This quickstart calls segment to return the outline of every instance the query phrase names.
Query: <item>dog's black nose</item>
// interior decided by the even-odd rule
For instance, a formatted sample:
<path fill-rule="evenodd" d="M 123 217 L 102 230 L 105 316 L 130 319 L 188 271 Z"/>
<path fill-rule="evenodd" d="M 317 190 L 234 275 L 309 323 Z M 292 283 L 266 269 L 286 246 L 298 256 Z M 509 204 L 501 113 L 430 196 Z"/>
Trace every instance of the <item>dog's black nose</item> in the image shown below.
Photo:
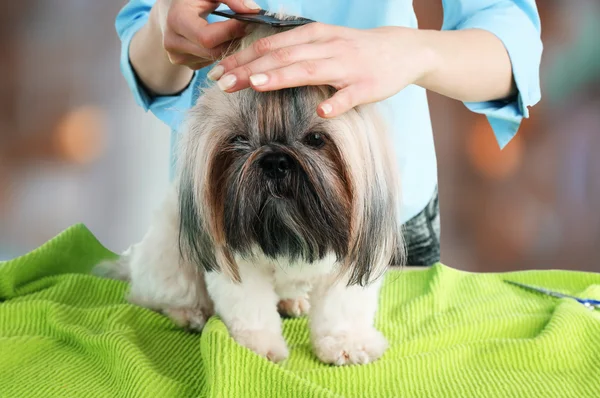
<path fill-rule="evenodd" d="M 293 160 L 287 155 L 283 153 L 271 153 L 266 155 L 262 158 L 260 162 L 260 166 L 263 170 L 267 177 L 275 179 L 279 179 L 285 177 L 292 168 L 293 166 Z"/>

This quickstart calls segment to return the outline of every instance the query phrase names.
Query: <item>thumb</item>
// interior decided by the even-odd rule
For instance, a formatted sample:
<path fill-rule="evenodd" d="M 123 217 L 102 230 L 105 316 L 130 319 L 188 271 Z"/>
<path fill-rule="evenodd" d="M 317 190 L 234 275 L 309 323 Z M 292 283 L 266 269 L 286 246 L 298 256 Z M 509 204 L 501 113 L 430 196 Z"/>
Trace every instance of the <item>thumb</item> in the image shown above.
<path fill-rule="evenodd" d="M 258 12 L 261 8 L 254 0 L 221 0 L 220 2 L 227 5 L 232 11 L 239 13 L 254 13 Z"/>

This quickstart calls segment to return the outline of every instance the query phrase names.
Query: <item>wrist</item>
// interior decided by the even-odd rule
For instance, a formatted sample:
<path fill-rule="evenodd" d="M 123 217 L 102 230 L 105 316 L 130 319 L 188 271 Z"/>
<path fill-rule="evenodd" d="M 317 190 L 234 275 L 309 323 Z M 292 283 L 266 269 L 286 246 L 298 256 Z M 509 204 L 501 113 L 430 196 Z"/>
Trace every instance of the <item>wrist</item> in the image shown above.
<path fill-rule="evenodd" d="M 147 35 L 156 38 L 162 38 L 162 31 L 160 23 L 159 24 L 160 18 L 160 12 L 159 8 L 161 5 L 159 0 L 154 5 L 151 9 L 149 14 L 148 23 L 143 27 L 147 29 Z"/>
<path fill-rule="evenodd" d="M 441 54 L 439 50 L 439 37 L 440 31 L 430 30 L 416 30 L 418 46 L 420 49 L 417 55 L 417 61 L 419 64 L 421 73 L 416 79 L 415 84 L 429 90 L 434 84 L 439 67 L 442 63 L 440 59 L 441 58 Z"/>
<path fill-rule="evenodd" d="M 163 45 L 163 32 L 161 24 L 160 11 L 161 1 L 159 0 L 155 4 L 151 9 L 149 15 L 148 20 L 133 37 L 130 44 L 129 53 L 130 62 L 139 80 L 149 92 L 155 95 L 171 95 L 181 91 L 189 84 L 194 72 L 186 66 L 173 64 L 170 60 L 168 54 Z"/>

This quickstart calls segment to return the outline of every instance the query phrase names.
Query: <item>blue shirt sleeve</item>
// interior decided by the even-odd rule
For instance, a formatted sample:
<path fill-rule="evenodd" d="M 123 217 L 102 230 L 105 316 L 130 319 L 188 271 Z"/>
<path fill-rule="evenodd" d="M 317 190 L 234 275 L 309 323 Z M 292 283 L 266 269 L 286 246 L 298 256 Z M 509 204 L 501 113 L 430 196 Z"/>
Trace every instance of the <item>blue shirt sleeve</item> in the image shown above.
<path fill-rule="evenodd" d="M 129 61 L 129 46 L 134 35 L 148 20 L 151 8 L 156 0 L 131 0 L 120 10 L 115 22 L 117 33 L 121 41 L 120 67 L 127 84 L 134 96 L 136 103 L 146 111 L 150 111 L 173 130 L 177 130 L 184 117 L 186 111 L 193 105 L 196 96 L 198 72 L 195 73 L 191 83 L 181 92 L 172 96 L 154 96 L 147 92 L 144 87 L 139 81 Z"/>
<path fill-rule="evenodd" d="M 523 118 L 529 116 L 528 107 L 535 105 L 541 99 L 539 70 L 543 48 L 540 36 L 541 31 L 539 15 L 534 0 L 443 0 L 444 12 L 443 30 L 482 29 L 490 32 L 497 36 L 503 43 L 510 57 L 514 79 L 519 93 L 514 99 L 506 101 L 466 102 L 466 107 L 472 111 L 485 115 L 494 131 L 498 143 L 502 149 L 516 134 Z"/>

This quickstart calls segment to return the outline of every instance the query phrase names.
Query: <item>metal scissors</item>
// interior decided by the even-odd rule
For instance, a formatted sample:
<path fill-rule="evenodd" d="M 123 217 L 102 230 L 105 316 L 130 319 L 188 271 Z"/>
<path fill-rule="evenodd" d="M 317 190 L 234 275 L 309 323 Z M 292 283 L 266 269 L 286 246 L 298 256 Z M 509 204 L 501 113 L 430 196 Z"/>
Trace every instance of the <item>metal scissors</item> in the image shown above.
<path fill-rule="evenodd" d="M 316 21 L 307 18 L 297 17 L 286 20 L 277 18 L 273 15 L 268 15 L 267 11 L 261 10 L 257 13 L 236 13 L 230 10 L 214 10 L 211 14 L 227 18 L 236 19 L 241 21 L 259 23 L 269 25 L 275 27 L 288 27 L 299 26 L 314 22 Z"/>
<path fill-rule="evenodd" d="M 505 280 L 504 282 L 523 288 L 528 290 L 533 291 L 557 298 L 568 298 L 573 299 L 582 304 L 591 310 L 600 309 L 600 300 L 590 299 L 584 299 L 569 295 L 564 294 L 546 289 L 544 288 L 536 287 L 516 282 Z"/>

